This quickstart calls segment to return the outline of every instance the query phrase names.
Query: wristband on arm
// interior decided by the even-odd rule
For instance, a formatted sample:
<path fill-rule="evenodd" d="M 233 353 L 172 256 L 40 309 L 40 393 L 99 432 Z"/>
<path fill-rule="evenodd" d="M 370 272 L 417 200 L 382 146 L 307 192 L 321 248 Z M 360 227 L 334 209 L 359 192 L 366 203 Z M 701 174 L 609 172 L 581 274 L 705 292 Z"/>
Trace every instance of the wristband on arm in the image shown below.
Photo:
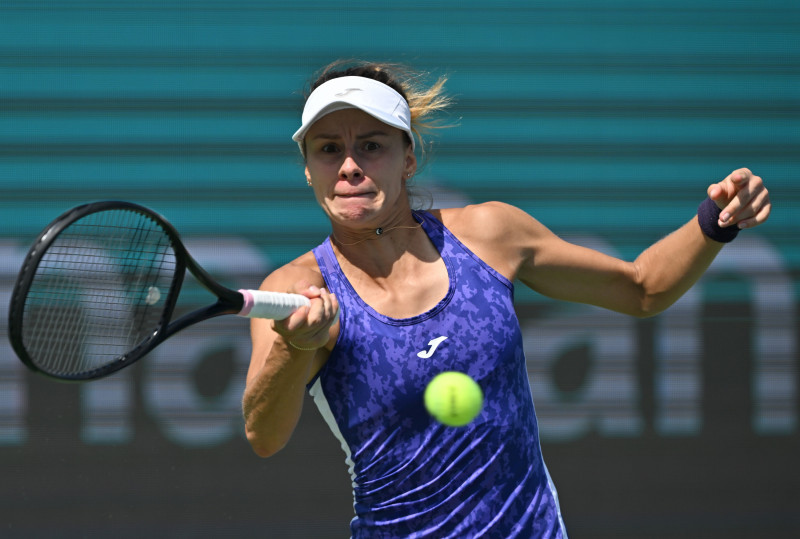
<path fill-rule="evenodd" d="M 704 234 L 712 240 L 722 243 L 729 243 L 737 236 L 740 230 L 738 226 L 734 225 L 723 228 L 718 225 L 718 221 L 721 210 L 711 198 L 706 198 L 698 208 L 698 222 Z"/>

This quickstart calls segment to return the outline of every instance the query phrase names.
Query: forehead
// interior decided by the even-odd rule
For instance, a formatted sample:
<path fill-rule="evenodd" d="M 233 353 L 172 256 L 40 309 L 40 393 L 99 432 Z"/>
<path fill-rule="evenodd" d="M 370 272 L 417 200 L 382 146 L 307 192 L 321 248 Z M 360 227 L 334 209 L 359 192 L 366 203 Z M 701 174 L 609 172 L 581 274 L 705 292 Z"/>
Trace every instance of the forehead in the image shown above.
<path fill-rule="evenodd" d="M 358 134 L 364 132 L 379 132 L 402 135 L 402 131 L 389 125 L 384 123 L 363 111 L 359 109 L 351 108 L 332 112 L 322 117 L 310 127 L 305 137 L 309 139 L 323 135 L 326 136 L 343 136 L 350 133 Z"/>

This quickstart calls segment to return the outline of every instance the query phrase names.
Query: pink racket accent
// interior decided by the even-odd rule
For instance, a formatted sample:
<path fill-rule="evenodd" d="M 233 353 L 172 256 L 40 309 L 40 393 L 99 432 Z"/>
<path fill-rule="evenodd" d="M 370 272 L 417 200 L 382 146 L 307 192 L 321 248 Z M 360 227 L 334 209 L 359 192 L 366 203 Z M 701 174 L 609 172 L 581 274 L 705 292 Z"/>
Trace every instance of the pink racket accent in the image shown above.
<path fill-rule="evenodd" d="M 244 301 L 243 306 L 241 310 L 238 314 L 245 317 L 249 315 L 255 303 L 254 298 L 252 294 L 249 290 L 243 289 L 238 290 L 242 294 Z"/>

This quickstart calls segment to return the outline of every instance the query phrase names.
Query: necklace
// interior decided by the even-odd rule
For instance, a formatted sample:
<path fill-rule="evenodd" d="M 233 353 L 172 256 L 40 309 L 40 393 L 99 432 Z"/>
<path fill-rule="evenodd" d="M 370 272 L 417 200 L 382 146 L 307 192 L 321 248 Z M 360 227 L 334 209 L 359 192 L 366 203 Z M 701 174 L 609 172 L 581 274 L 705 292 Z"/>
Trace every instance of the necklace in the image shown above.
<path fill-rule="evenodd" d="M 331 232 L 331 236 L 335 239 L 338 244 L 342 246 L 349 246 L 356 245 L 368 240 L 373 240 L 378 239 L 384 234 L 396 229 L 416 229 L 421 227 L 422 223 L 421 222 L 416 225 L 412 226 L 397 226 L 384 229 L 385 228 L 379 227 L 375 229 L 375 235 L 366 237 L 354 242 L 349 243 L 345 243 L 341 241 L 337 238 L 333 232 Z"/>

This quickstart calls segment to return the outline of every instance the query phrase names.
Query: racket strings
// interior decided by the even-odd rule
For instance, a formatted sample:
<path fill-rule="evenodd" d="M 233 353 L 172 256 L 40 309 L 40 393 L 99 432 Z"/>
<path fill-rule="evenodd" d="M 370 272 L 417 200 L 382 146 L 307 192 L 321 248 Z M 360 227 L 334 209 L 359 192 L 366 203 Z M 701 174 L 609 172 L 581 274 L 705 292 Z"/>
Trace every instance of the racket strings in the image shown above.
<path fill-rule="evenodd" d="M 65 228 L 49 246 L 41 259 L 26 299 L 23 326 L 23 340 L 33 362 L 42 370 L 63 375 L 75 375 L 92 371 L 118 360 L 129 351 L 152 337 L 159 326 L 176 269 L 176 259 L 169 237 L 155 221 L 135 211 L 116 209 L 87 215 Z"/>

